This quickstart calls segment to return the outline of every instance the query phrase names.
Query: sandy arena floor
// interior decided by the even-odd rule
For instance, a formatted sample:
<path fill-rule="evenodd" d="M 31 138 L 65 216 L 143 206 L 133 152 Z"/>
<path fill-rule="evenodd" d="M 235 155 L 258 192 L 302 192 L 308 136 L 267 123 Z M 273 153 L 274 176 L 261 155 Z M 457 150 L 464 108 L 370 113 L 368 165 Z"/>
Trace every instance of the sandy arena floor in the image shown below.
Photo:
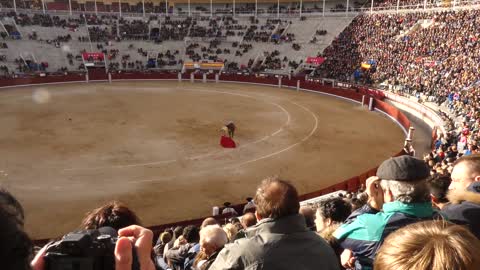
<path fill-rule="evenodd" d="M 126 82 L 110 84 L 72 84 L 0 90 L 0 150 L 0 184 L 19 198 L 26 210 L 27 229 L 33 238 L 43 238 L 57 236 L 77 228 L 85 212 L 115 198 L 126 203 L 138 213 L 146 226 L 210 215 L 212 206 L 228 201 L 237 203 L 254 194 L 255 187 L 265 176 L 278 175 L 292 181 L 302 194 L 325 187 L 363 172 L 395 153 L 401 148 L 404 135 L 398 126 L 382 114 L 370 112 L 356 104 L 333 97 L 307 92 L 240 84 L 214 84 L 166 82 Z M 235 139 L 240 146 L 234 150 L 222 149 L 219 145 L 219 128 L 228 120 L 234 121 L 238 127 Z"/>

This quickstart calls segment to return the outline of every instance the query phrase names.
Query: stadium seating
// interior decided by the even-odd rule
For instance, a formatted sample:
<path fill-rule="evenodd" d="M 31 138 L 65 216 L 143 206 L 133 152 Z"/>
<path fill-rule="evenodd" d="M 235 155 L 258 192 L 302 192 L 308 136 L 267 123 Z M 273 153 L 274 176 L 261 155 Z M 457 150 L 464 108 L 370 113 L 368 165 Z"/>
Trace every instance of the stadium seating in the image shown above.
<path fill-rule="evenodd" d="M 376 88 L 404 96 L 435 109 L 445 124 L 433 132 L 432 151 L 422 158 L 429 166 L 431 176 L 450 176 L 456 160 L 464 156 L 477 154 L 480 146 L 480 100 L 479 53 L 480 39 L 477 27 L 480 23 L 480 11 L 474 7 L 454 9 L 452 1 L 404 1 L 397 7 L 398 1 L 359 1 L 346 11 L 343 1 L 329 1 L 325 8 L 330 14 L 341 13 L 341 16 L 322 16 L 323 8 L 314 3 L 305 3 L 300 17 L 298 4 L 260 4 L 255 18 L 255 7 L 250 4 L 239 4 L 236 12 L 244 16 L 233 16 L 231 4 L 215 4 L 212 11 L 209 4 L 178 4 L 168 12 L 173 16 L 165 17 L 165 8 L 146 2 L 147 16 L 119 18 L 119 14 L 87 15 L 45 14 L 30 12 L 12 12 L 10 1 L 0 1 L 1 6 L 9 10 L 0 12 L 2 38 L 0 44 L 0 87 L 28 84 L 85 81 L 86 68 L 82 52 L 104 52 L 112 79 L 178 79 L 189 80 L 191 70 L 186 71 L 183 64 L 187 62 L 220 62 L 226 64 L 220 72 L 219 80 L 270 85 L 277 85 L 279 81 L 273 74 L 283 74 L 281 85 L 294 88 L 299 84 L 301 88 L 340 96 L 360 102 L 363 95 L 375 97 L 375 107 L 392 117 L 408 130 L 410 122 L 400 110 L 392 106 Z M 328 187 L 299 196 L 303 205 L 316 207 L 323 201 L 339 197 L 356 207 L 365 206 L 365 198 L 372 198 L 371 190 L 365 190 L 369 178 L 376 175 L 376 167 Z M 150 227 L 157 235 L 174 226 L 200 225 L 204 218 Z M 122 13 L 142 14 L 142 6 L 122 3 Z M 107 80 L 108 75 L 102 70 L 89 72 L 89 80 Z M 325 61 L 318 66 L 303 65 L 307 57 L 322 57 Z M 118 5 L 98 3 L 99 11 L 118 11 Z M 69 6 L 62 2 L 47 4 L 49 10 L 64 10 Z M 95 10 L 93 1 L 80 4 L 75 3 L 75 9 Z M 37 4 L 28 2 L 23 8 L 41 9 Z M 193 72 L 193 79 L 203 80 L 203 72 Z M 220 223 L 232 215 L 219 215 L 214 217 Z M 242 213 L 244 203 L 232 206 L 238 213 Z M 214 72 L 206 72 L 208 81 L 216 79 Z M 464 7 L 466 1 L 454 1 L 457 7 Z M 324 79 L 333 82 L 332 86 L 321 84 Z M 356 14 L 373 9 L 380 12 Z M 39 239 L 36 244 L 44 244 L 48 239 Z M 410 149 L 402 149 L 397 155 L 403 155 Z M 189 7 L 192 17 L 187 17 Z M 279 10 L 283 16 L 277 16 Z"/>

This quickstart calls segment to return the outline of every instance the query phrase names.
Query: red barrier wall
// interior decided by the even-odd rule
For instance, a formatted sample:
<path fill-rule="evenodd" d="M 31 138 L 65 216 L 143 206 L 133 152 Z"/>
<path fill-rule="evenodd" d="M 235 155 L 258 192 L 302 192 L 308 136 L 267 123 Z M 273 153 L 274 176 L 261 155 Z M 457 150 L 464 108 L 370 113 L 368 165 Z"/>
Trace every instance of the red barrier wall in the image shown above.
<path fill-rule="evenodd" d="M 146 80 L 157 80 L 178 79 L 178 75 L 175 73 L 141 73 L 141 75 L 138 73 L 114 73 L 116 74 L 112 74 L 112 80 L 139 80 L 137 79 Z"/>
<path fill-rule="evenodd" d="M 44 84 L 49 83 L 68 82 L 81 81 L 85 81 L 85 76 L 81 74 L 69 74 L 67 75 L 62 75 L 52 76 L 40 77 L 40 76 L 9 79 L 0 79 L 0 87 L 15 86 L 21 85 Z"/>
<path fill-rule="evenodd" d="M 313 82 L 306 81 L 302 78 L 284 79 L 282 81 L 282 85 L 292 87 L 296 87 L 299 79 L 301 88 L 348 98 L 356 101 L 361 102 L 362 96 L 372 94 L 358 89 L 341 89 L 323 85 Z M 314 191 L 300 196 L 301 201 L 330 193 L 338 190 L 355 191 L 365 183 L 367 178 L 375 175 L 377 166 L 359 175 L 320 190 Z M 84 81 L 86 77 L 82 74 L 71 74 L 60 76 L 34 77 L 27 78 L 5 79 L 0 80 L 0 86 L 32 85 L 59 82 L 65 82 Z M 157 80 L 174 79 L 178 79 L 177 73 L 134 73 L 116 73 L 111 75 L 113 80 L 143 80 L 153 79 Z M 278 86 L 278 78 L 272 77 L 259 77 L 252 75 L 240 75 L 222 74 L 219 79 L 225 81 L 262 84 L 274 86 Z M 410 122 L 407 117 L 400 112 L 397 108 L 384 102 L 379 99 L 375 99 L 375 107 L 391 116 L 397 121 L 407 130 L 410 128 Z M 157 235 L 166 228 L 180 225 L 183 226 L 189 224 L 199 225 L 205 217 L 201 218 L 154 226 L 150 227 Z M 108 76 L 105 73 L 97 72 L 89 76 L 91 81 L 100 80 L 107 80 Z M 190 81 L 190 73 L 183 73 L 181 79 Z M 233 206 L 240 214 L 243 210 L 243 204 Z M 47 239 L 35 240 L 36 245 L 47 243 Z M 219 221 L 231 217 L 226 215 L 221 215 L 216 217 Z M 203 80 L 203 75 L 198 73 L 194 75 L 196 80 Z M 206 78 L 214 81 L 215 75 L 211 74 Z M 403 154 L 403 150 L 394 155 L 397 156 Z"/>

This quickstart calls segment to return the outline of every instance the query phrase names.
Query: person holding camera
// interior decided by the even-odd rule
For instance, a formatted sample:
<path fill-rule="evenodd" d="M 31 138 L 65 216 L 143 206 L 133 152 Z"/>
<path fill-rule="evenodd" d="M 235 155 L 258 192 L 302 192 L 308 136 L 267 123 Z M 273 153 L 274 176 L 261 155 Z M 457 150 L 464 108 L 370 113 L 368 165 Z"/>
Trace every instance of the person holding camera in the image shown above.
<path fill-rule="evenodd" d="M 131 226 L 118 230 L 118 239 L 116 242 L 114 252 L 114 260 L 115 270 L 137 270 L 137 264 L 133 258 L 136 257 L 138 264 L 138 270 L 155 270 L 155 267 L 151 257 L 152 251 L 153 235 L 153 231 L 137 225 L 131 225 Z M 32 270 L 47 270 L 46 265 L 45 256 L 49 245 L 45 245 L 37 254 L 31 263 Z M 134 256 L 134 250 L 137 256 Z"/>
<path fill-rule="evenodd" d="M 416 222 L 430 220 L 441 216 L 434 211 L 430 200 L 430 196 L 426 180 L 430 174 L 429 168 L 425 162 L 408 155 L 404 155 L 386 160 L 380 165 L 377 171 L 377 176 L 370 177 L 367 181 L 368 204 L 354 212 L 343 225 L 338 228 L 333 235 L 345 250 L 341 256 L 342 265 L 346 268 L 365 269 L 372 269 L 376 253 L 388 235 L 398 229 Z M 358 212 L 363 210 L 363 214 Z"/>
<path fill-rule="evenodd" d="M 32 261 L 33 251 L 33 245 L 31 240 L 23 228 L 24 222 L 24 211 L 22 206 L 14 196 L 2 188 L 0 188 L 0 255 L 2 263 L 1 270 L 48 270 L 46 259 L 47 250 L 53 245 L 46 245 L 37 253 Z M 104 265 L 107 269 L 126 270 L 155 270 L 154 264 L 151 258 L 153 237 L 153 232 L 150 230 L 137 225 L 133 225 L 121 229 L 117 232 L 112 227 L 103 227 L 108 230 L 95 230 L 75 232 L 67 235 L 75 235 L 77 239 L 70 238 L 71 242 L 80 242 L 79 239 L 91 241 L 78 243 L 75 247 L 89 248 L 93 247 L 83 244 L 102 241 L 103 246 L 113 247 L 111 249 L 104 249 L 112 252 L 101 256 L 113 258 L 111 265 Z M 99 257 L 98 254 L 91 254 L 87 251 L 87 256 L 82 257 L 83 262 L 93 262 L 93 256 Z M 66 258 L 72 259 L 72 257 L 66 256 L 60 259 L 62 265 L 67 266 L 69 260 L 63 260 Z M 83 264 L 83 269 L 88 269 L 89 264 Z M 105 232 L 113 234 L 114 235 L 104 235 Z M 98 249 L 98 245 L 89 250 Z M 91 237 L 98 234 L 97 238 Z M 57 242 L 62 242 L 65 238 Z"/>

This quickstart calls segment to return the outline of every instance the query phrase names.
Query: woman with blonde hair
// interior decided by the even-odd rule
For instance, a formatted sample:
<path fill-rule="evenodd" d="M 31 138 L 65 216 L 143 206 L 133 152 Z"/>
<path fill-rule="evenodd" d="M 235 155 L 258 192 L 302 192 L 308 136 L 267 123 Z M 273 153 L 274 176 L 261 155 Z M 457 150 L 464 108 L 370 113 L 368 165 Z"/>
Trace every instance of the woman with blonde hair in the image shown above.
<path fill-rule="evenodd" d="M 475 237 L 469 230 L 461 226 L 438 220 L 415 223 L 402 228 L 389 235 L 378 252 L 374 262 L 374 270 L 388 270 L 392 269 L 399 270 L 476 270 L 480 265 L 480 240 Z"/>
<path fill-rule="evenodd" d="M 225 225 L 222 228 L 225 232 L 227 235 L 229 243 L 234 241 L 236 236 L 238 232 L 238 230 L 236 226 L 233 224 L 229 223 Z"/>

